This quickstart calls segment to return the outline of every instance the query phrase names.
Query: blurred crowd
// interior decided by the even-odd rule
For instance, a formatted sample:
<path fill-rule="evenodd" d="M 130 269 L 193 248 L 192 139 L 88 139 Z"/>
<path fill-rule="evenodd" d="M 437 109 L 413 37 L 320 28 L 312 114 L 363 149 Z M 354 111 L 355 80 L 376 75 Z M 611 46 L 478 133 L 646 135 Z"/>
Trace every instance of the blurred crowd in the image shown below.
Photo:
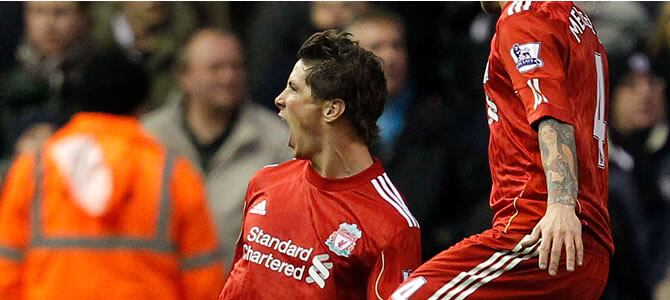
<path fill-rule="evenodd" d="M 291 159 L 287 143 L 288 131 L 276 114 L 273 101 L 283 89 L 301 43 L 314 32 L 334 28 L 351 32 L 360 45 L 382 58 L 389 94 L 385 110 L 378 122 L 382 132 L 372 151 L 380 158 L 421 226 L 424 261 L 467 236 L 489 228 L 491 217 L 488 207 L 490 181 L 486 156 L 488 137 L 482 79 L 497 16 L 481 12 L 478 2 L 0 2 L 0 174 L 4 174 L 13 157 L 22 152 L 36 151 L 49 136 L 82 109 L 72 100 L 84 87 L 84 71 L 97 52 L 110 51 L 141 65 L 149 76 L 148 97 L 137 112 L 146 130 L 172 151 L 187 157 L 204 177 L 210 209 L 228 270 L 239 233 L 247 180 L 262 166 Z M 583 2 L 578 4 L 589 14 L 608 53 L 610 72 L 609 140 L 610 146 L 610 211 L 616 248 L 604 299 L 670 299 L 670 128 L 668 124 L 668 82 L 670 78 L 670 2 Z"/>

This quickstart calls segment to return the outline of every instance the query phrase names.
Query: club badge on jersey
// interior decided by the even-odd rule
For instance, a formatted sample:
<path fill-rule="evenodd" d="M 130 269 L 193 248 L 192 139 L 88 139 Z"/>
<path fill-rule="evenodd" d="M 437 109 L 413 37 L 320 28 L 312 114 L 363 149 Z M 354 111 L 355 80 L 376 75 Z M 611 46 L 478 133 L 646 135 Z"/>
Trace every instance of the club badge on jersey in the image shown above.
<path fill-rule="evenodd" d="M 517 70 L 522 73 L 524 73 L 543 66 L 543 62 L 540 58 L 540 52 L 541 44 L 538 42 L 530 42 L 532 43 L 518 44 L 519 43 L 514 44 L 510 50 L 510 53 L 516 65 Z"/>
<path fill-rule="evenodd" d="M 347 257 L 350 255 L 356 245 L 356 241 L 362 237 L 362 231 L 358 228 L 356 224 L 341 223 L 336 231 L 332 233 L 329 237 L 325 242 L 331 251 L 340 256 Z"/>

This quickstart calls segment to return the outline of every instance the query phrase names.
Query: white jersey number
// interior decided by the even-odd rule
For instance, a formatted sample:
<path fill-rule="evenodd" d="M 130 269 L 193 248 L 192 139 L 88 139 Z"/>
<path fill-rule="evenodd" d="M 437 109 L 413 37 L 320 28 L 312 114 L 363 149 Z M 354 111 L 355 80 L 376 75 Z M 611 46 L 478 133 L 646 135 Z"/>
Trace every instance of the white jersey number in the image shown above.
<path fill-rule="evenodd" d="M 593 137 L 597 140 L 598 146 L 598 167 L 604 169 L 606 164 L 605 153 L 605 145 L 607 137 L 606 134 L 605 105 L 605 83 L 603 63 L 602 57 L 600 53 L 595 53 L 596 79 L 597 83 L 596 108 L 594 118 L 594 122 Z"/>
<path fill-rule="evenodd" d="M 415 278 L 404 284 L 393 293 L 391 297 L 392 300 L 407 300 L 423 286 L 428 281 L 424 277 L 420 276 Z"/>

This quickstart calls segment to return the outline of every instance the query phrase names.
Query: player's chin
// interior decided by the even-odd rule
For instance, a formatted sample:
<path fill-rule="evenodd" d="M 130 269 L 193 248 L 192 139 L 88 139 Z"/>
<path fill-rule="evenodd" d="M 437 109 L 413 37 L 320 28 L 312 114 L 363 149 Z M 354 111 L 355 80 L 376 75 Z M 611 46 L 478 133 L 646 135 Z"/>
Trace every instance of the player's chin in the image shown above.
<path fill-rule="evenodd" d="M 486 12 L 489 13 L 496 14 L 500 13 L 501 9 L 500 4 L 498 1 L 480 1 L 481 8 Z"/>

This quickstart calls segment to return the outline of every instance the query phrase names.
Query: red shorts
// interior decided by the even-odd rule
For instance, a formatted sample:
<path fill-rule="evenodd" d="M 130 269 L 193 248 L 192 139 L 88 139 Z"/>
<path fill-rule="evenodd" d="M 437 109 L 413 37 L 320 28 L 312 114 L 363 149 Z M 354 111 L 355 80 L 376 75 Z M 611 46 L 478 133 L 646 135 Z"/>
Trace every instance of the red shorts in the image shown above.
<path fill-rule="evenodd" d="M 525 234 L 504 234 L 497 230 L 491 229 L 481 234 L 470 237 L 435 256 L 416 270 L 394 293 L 390 299 L 486 299 L 599 299 L 606 285 L 609 269 L 609 253 L 603 246 L 587 234 L 583 234 L 584 254 L 584 266 L 576 266 L 572 273 L 565 270 L 565 253 L 562 253 L 559 269 L 556 276 L 549 276 L 547 270 L 538 269 L 538 243 L 532 247 L 522 248 L 518 244 Z"/>

